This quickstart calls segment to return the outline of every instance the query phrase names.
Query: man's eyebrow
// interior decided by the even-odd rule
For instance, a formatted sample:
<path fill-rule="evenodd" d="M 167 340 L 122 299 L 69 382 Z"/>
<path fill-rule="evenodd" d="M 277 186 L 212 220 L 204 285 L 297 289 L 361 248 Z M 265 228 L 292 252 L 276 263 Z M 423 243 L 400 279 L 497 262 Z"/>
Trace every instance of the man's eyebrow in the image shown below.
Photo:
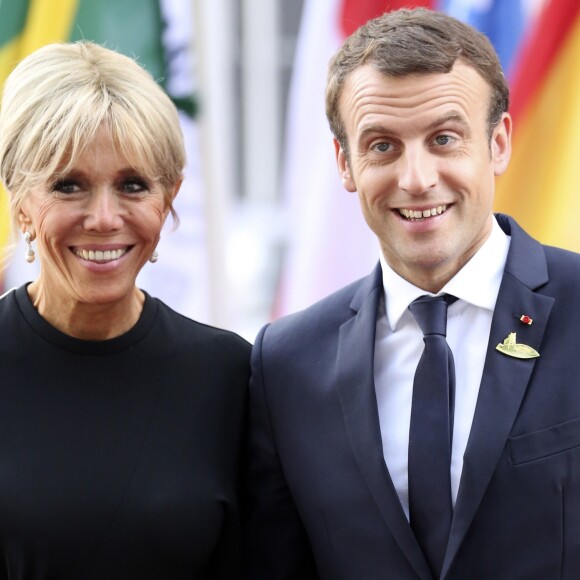
<path fill-rule="evenodd" d="M 439 117 L 429 124 L 428 129 L 430 131 L 438 128 L 441 126 L 451 122 L 453 123 L 457 123 L 465 127 L 470 125 L 462 114 L 456 111 L 451 111 Z"/>
<path fill-rule="evenodd" d="M 464 115 L 457 111 L 450 111 L 432 121 L 426 128 L 430 131 L 448 123 L 456 123 L 468 127 L 469 125 Z M 373 123 L 363 127 L 357 138 L 357 142 L 361 142 L 370 134 L 380 134 L 389 133 L 388 128 L 381 124 Z"/>
<path fill-rule="evenodd" d="M 384 125 L 373 123 L 364 126 L 360 132 L 357 137 L 357 143 L 362 143 L 368 135 L 375 134 L 383 134 L 389 132 Z"/>

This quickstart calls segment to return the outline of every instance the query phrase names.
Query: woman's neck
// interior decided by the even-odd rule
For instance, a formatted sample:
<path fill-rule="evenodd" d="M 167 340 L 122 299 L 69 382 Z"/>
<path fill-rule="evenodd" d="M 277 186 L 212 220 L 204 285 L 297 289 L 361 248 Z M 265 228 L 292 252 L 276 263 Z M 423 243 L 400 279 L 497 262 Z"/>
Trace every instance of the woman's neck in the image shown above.
<path fill-rule="evenodd" d="M 28 293 L 34 306 L 42 317 L 53 326 L 62 332 L 73 337 L 86 340 L 107 340 L 124 334 L 136 324 L 142 312 L 145 296 L 136 286 L 133 292 L 119 301 L 101 304 L 83 303 L 70 298 L 60 299 L 45 290 L 41 280 L 37 279 L 27 287 Z"/>

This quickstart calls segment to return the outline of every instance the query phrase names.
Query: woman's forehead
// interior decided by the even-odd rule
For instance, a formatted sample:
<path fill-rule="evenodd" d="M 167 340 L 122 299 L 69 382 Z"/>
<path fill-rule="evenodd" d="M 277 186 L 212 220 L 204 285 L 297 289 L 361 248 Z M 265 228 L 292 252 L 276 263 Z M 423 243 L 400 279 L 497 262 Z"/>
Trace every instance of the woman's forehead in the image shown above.
<path fill-rule="evenodd" d="M 74 144 L 70 143 L 57 166 L 57 173 L 66 173 L 80 163 L 86 163 L 102 154 L 113 152 L 117 163 L 124 165 L 144 174 L 155 172 L 151 166 L 152 160 L 147 158 L 144 150 L 134 138 L 124 139 L 105 126 L 98 129 L 93 138 L 83 143 Z"/>

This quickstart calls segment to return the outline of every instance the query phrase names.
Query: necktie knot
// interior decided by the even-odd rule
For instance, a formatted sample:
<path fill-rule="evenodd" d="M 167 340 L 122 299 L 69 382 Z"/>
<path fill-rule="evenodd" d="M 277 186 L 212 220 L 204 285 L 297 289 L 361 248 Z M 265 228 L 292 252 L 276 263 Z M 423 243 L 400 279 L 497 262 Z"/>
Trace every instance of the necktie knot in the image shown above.
<path fill-rule="evenodd" d="M 436 335 L 446 336 L 447 318 L 447 307 L 458 298 L 447 294 L 445 295 L 433 297 L 424 295 L 418 298 L 409 305 L 409 309 L 416 320 L 424 335 L 438 334 Z"/>

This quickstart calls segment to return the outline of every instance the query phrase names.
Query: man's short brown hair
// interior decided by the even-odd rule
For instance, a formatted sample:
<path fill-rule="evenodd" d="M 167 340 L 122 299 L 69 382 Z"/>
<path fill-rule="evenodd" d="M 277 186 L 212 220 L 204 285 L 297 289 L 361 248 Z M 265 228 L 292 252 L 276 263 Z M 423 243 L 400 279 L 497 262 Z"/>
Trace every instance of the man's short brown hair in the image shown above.
<path fill-rule="evenodd" d="M 389 12 L 369 21 L 348 37 L 342 46 L 330 61 L 326 92 L 326 112 L 331 130 L 348 156 L 348 145 L 339 107 L 340 96 L 347 77 L 352 71 L 368 63 L 387 77 L 399 77 L 419 73 L 449 73 L 458 59 L 475 69 L 490 86 L 491 94 L 488 116 L 488 131 L 490 138 L 494 127 L 498 124 L 503 113 L 507 111 L 509 103 L 509 90 L 497 54 L 487 37 L 472 27 L 441 12 L 418 8 Z"/>

